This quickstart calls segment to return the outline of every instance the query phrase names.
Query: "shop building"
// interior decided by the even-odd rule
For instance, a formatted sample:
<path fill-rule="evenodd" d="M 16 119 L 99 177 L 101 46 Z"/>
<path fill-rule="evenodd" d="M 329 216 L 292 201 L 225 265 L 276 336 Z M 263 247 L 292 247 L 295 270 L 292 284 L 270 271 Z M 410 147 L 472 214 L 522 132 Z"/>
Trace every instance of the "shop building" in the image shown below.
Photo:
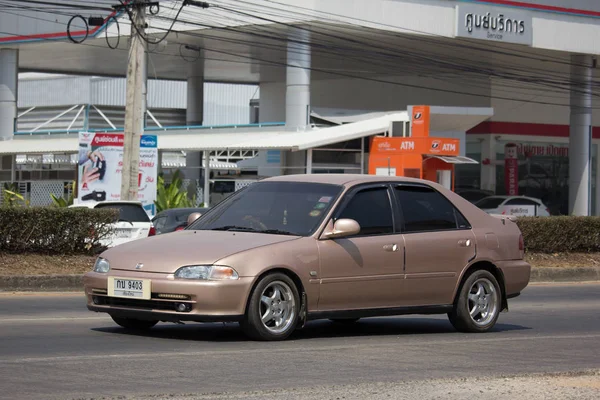
<path fill-rule="evenodd" d="M 408 111 L 415 105 L 492 111 L 485 119 L 467 127 L 458 120 L 447 119 L 443 127 L 433 131 L 441 137 L 460 139 L 460 154 L 480 163 L 456 166 L 455 186 L 472 186 L 500 193 L 511 191 L 542 198 L 556 212 L 584 215 L 600 213 L 597 157 L 598 145 L 593 126 L 600 114 L 596 102 L 599 73 L 595 55 L 600 53 L 600 3 L 589 0 L 571 0 L 567 9 L 560 0 L 525 0 L 517 2 L 502 0 L 403 0 L 261 1 L 242 5 L 231 0 L 218 0 L 219 4 L 235 11 L 186 9 L 186 18 L 175 21 L 166 41 L 151 52 L 153 76 L 168 80 L 186 80 L 186 140 L 174 143 L 172 139 L 182 132 L 159 134 L 159 146 L 186 148 L 186 168 L 197 180 L 210 175 L 202 163 L 202 153 L 213 158 L 217 152 L 256 151 L 239 166 L 255 171 L 257 179 L 272 174 L 307 172 L 358 172 L 368 165 L 370 137 L 404 131 L 397 125 L 410 122 L 399 118 L 377 132 L 366 130 L 351 139 L 330 142 L 336 136 L 311 141 L 312 147 L 304 149 L 300 134 L 336 135 L 336 125 L 350 125 Z M 124 76 L 123 52 L 109 49 L 103 34 L 116 41 L 117 21 L 127 16 L 117 15 L 92 31 L 82 46 L 67 42 L 60 24 L 34 20 L 24 10 L 16 19 L 28 31 L 0 38 L 3 83 L 17 93 L 10 69 L 117 76 Z M 206 102 L 205 81 L 249 83 L 260 87 L 258 126 L 244 127 L 244 134 L 234 140 L 235 129 L 210 131 L 221 139 L 209 135 L 202 105 Z M 162 20 L 149 18 L 149 30 L 159 37 L 165 34 L 164 19 L 170 17 L 167 6 Z M 1 135 L 13 141 L 27 141 L 2 124 Z M 218 26 L 198 26 L 198 19 L 220 18 Z M 506 147 L 511 149 L 512 161 L 505 162 Z M 52 34 L 53 42 L 42 37 Z"/>

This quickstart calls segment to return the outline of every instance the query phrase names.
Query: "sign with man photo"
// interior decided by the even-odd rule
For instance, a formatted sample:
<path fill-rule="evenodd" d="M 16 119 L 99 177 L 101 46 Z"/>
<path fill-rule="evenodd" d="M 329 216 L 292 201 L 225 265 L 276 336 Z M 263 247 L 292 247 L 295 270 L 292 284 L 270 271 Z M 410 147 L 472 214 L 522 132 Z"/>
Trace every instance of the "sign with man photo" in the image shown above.
<path fill-rule="evenodd" d="M 78 195 L 77 204 L 89 201 L 120 201 L 122 167 L 123 159 L 123 143 L 124 135 L 120 133 L 102 133 L 80 132 L 79 137 L 78 178 Z M 156 190 L 158 165 L 157 135 L 142 135 L 140 142 L 140 154 L 138 188 L 138 199 L 150 215 L 154 215 L 154 202 L 156 198 Z"/>

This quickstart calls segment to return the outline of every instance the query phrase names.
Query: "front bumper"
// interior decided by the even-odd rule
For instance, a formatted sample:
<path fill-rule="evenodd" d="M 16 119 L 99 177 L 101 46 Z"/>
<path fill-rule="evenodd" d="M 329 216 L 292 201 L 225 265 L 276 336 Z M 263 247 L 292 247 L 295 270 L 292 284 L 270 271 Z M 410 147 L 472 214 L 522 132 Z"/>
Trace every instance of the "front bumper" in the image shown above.
<path fill-rule="evenodd" d="M 105 312 L 118 317 L 176 322 L 181 321 L 214 322 L 219 321 L 240 321 L 245 313 L 246 304 L 253 282 L 253 277 L 241 277 L 237 280 L 225 281 L 198 281 L 175 279 L 172 274 L 152 273 L 133 271 L 112 270 L 106 274 L 91 272 L 85 274 L 83 279 L 88 309 L 95 312 Z M 146 300 L 112 297 L 107 296 L 108 276 L 138 279 L 149 279 L 151 283 L 151 300 Z M 164 295 L 184 295 L 179 299 L 165 298 Z M 185 304 L 185 311 L 177 311 L 178 304 Z"/>

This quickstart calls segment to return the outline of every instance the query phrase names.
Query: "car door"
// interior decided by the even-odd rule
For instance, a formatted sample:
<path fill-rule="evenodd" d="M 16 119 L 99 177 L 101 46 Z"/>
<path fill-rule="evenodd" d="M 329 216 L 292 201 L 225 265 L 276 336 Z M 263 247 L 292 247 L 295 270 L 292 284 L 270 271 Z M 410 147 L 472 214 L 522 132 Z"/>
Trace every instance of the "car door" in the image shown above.
<path fill-rule="evenodd" d="M 402 294 L 403 305 L 446 305 L 452 303 L 454 290 L 462 270 L 474 257 L 476 252 L 475 237 L 467 220 L 450 201 L 439 192 L 427 185 L 402 183 L 393 186 L 393 194 L 400 212 L 399 227 L 403 233 L 405 245 L 405 262 L 406 286 Z"/>
<path fill-rule="evenodd" d="M 134 240 L 148 237 L 150 229 L 152 224 L 148 215 L 140 204 L 130 203 L 121 203 L 115 202 L 113 203 L 105 203 L 99 204 L 94 208 L 115 208 L 119 210 L 119 219 L 114 225 L 114 230 L 113 235 L 105 241 L 107 246 L 111 247 Z"/>
<path fill-rule="evenodd" d="M 404 273 L 403 268 L 403 248 L 402 235 L 394 231 L 393 205 L 389 186 L 384 184 L 358 187 L 347 194 L 333 215 L 334 220 L 348 218 L 356 220 L 362 228 L 356 236 L 330 240 L 322 240 L 318 242 L 321 270 L 320 282 L 321 286 L 318 307 L 320 311 L 393 307 L 397 305 L 403 286 Z"/>

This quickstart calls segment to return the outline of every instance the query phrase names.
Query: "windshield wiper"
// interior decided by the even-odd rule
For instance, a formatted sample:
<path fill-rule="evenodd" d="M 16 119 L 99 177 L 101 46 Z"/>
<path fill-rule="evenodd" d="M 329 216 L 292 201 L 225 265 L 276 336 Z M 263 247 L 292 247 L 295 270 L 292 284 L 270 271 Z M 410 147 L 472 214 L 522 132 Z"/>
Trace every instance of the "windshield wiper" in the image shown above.
<path fill-rule="evenodd" d="M 243 231 L 256 232 L 257 230 L 253 228 L 240 226 L 230 225 L 226 226 L 224 226 L 210 229 L 210 230 L 221 231 Z"/>
<path fill-rule="evenodd" d="M 210 229 L 210 230 L 221 231 L 240 231 L 253 232 L 269 234 L 289 235 L 298 236 L 298 235 L 292 232 L 276 229 L 272 229 L 258 230 L 250 227 L 246 227 L 233 225 L 224 226 Z"/>
<path fill-rule="evenodd" d="M 276 229 L 268 229 L 264 230 L 261 230 L 257 232 L 270 234 L 289 235 L 298 236 L 297 234 L 292 232 Z"/>

